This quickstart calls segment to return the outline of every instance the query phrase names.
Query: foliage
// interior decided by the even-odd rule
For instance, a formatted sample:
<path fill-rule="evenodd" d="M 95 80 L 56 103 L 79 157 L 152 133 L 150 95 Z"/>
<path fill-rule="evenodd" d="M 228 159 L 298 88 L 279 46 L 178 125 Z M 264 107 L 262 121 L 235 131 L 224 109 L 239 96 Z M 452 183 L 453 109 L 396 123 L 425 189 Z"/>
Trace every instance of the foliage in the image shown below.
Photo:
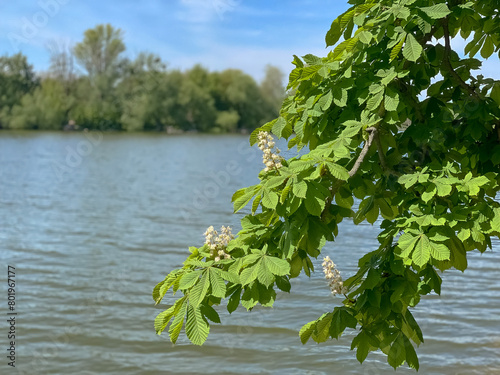
<path fill-rule="evenodd" d="M 276 137 L 288 139 L 288 148 L 307 149 L 307 153 L 282 162 L 282 167 L 259 173 L 260 184 L 236 191 L 232 200 L 236 211 L 251 203 L 252 212 L 241 220 L 242 229 L 226 248 L 232 258 L 215 262 L 205 246 L 190 249 L 191 254 L 181 268 L 173 270 L 154 288 L 153 297 L 158 304 L 170 288 L 184 296 L 155 319 L 155 327 L 158 334 L 168 327 L 171 341 L 175 343 L 184 324 L 187 336 L 195 345 L 206 341 L 210 322 L 219 323 L 216 305 L 228 297 L 227 310 L 232 313 L 240 304 L 249 311 L 257 305 L 272 306 L 278 290 L 290 292 L 290 280 L 304 271 L 308 276 L 313 270 L 311 259 L 319 256 L 324 245 L 338 236 L 338 224 L 344 219 L 380 225 L 379 246 L 358 259 L 358 272 L 343 283 L 347 290 L 342 303 L 300 329 L 300 339 L 304 343 L 311 339 L 319 343 L 342 335 L 347 328 L 357 330 L 351 345 L 361 363 L 371 351 L 381 350 L 393 368 L 405 364 L 418 370 L 419 364 L 415 349 L 425 339 L 411 311 L 424 295 L 441 292 L 441 271 L 453 268 L 463 271 L 467 268 L 467 252 L 475 250 L 484 251 L 491 246 L 491 236 L 500 236 L 500 205 L 495 199 L 499 189 L 500 139 L 500 83 L 477 74 L 482 62 L 475 57 L 479 52 L 485 60 L 500 50 L 499 1 L 359 0 L 350 0 L 351 8 L 333 21 L 325 42 L 334 48 L 324 58 L 310 55 L 294 59 L 295 68 L 290 74 L 288 88 L 293 94 L 285 99 L 279 117 L 256 130 L 249 139 L 255 144 L 260 131 L 272 132 Z M 451 38 L 469 38 L 463 56 L 450 48 Z"/>
<path fill-rule="evenodd" d="M 31 92 L 38 85 L 38 81 L 34 74 L 33 67 L 28 64 L 26 57 L 19 53 L 10 57 L 6 56 L 0 57 L 0 128 L 6 126 L 10 112 L 14 105 L 19 104 L 23 96 Z"/>

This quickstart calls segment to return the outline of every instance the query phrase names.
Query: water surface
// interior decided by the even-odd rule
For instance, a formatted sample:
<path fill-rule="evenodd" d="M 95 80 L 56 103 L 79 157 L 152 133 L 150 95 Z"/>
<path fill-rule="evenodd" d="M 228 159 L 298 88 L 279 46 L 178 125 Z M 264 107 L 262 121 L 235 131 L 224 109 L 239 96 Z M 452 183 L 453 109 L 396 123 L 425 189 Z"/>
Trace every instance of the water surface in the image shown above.
<path fill-rule="evenodd" d="M 7 265 L 16 266 L 18 320 L 17 373 L 38 374 L 379 374 L 392 371 L 381 354 L 373 352 L 361 367 L 349 349 L 349 337 L 319 345 L 299 343 L 298 332 L 301 326 L 333 308 L 341 300 L 331 297 L 321 273 L 292 281 L 292 295 L 280 294 L 274 309 L 257 308 L 250 314 L 241 309 L 230 316 L 221 309 L 222 325 L 213 325 L 207 343 L 202 347 L 192 346 L 182 334 L 177 346 L 170 344 L 167 335 L 156 336 L 153 327 L 154 317 L 167 305 L 154 306 L 151 296 L 152 287 L 186 258 L 188 246 L 203 244 L 203 231 L 209 226 L 238 225 L 241 215 L 233 215 L 230 197 L 236 189 L 256 183 L 261 164 L 260 150 L 249 150 L 247 136 L 180 136 L 113 134 L 97 134 L 29 133 L 0 132 L 0 271 L 7 274 Z M 427 296 L 414 312 L 424 332 L 425 343 L 418 350 L 422 374 L 500 374 L 500 269 L 499 244 L 496 240 L 492 252 L 470 254 L 467 273 L 445 272 L 442 296 Z M 342 224 L 339 238 L 324 249 L 347 277 L 353 273 L 359 256 L 377 247 L 377 228 L 370 225 L 355 226 L 348 222 Z M 6 342 L 6 323 L 0 331 L 2 348 Z M 397 373 L 407 374 L 415 372 L 402 367 Z M 5 357 L 0 364 L 3 373 L 7 367 Z M 7 304 L 2 302 L 0 312 L 3 316 Z"/>

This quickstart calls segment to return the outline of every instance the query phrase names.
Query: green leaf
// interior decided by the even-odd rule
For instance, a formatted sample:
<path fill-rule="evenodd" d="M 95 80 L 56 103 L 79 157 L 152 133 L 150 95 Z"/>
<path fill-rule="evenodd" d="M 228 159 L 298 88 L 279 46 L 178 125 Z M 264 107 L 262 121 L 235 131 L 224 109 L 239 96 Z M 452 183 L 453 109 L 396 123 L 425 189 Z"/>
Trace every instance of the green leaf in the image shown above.
<path fill-rule="evenodd" d="M 198 270 L 196 271 L 195 271 L 184 274 L 180 280 L 179 285 L 179 289 L 183 290 L 188 289 L 194 286 L 199 279 L 200 275 L 202 274 L 202 270 Z"/>
<path fill-rule="evenodd" d="M 300 198 L 306 198 L 307 188 L 307 183 L 304 181 L 300 181 L 300 182 L 293 184 L 293 194 L 296 196 Z"/>
<path fill-rule="evenodd" d="M 406 38 L 406 34 L 404 34 L 404 35 L 398 43 L 392 48 L 390 56 L 390 61 L 392 62 L 397 57 L 403 46 L 405 42 Z"/>
<path fill-rule="evenodd" d="M 398 107 L 399 103 L 399 97 L 398 93 L 390 89 L 387 89 L 385 94 L 384 105 L 386 110 L 389 111 L 396 111 Z"/>
<path fill-rule="evenodd" d="M 412 259 L 417 266 L 420 267 L 424 266 L 428 262 L 430 258 L 431 252 L 431 248 L 429 240 L 426 235 L 421 235 L 415 247 L 412 257 Z"/>
<path fill-rule="evenodd" d="M 493 53 L 495 48 L 492 37 L 491 36 L 487 36 L 485 40 L 484 44 L 481 50 L 481 56 L 486 59 L 490 57 Z"/>
<path fill-rule="evenodd" d="M 362 43 L 368 45 L 372 41 L 373 35 L 368 31 L 363 31 L 359 33 L 358 32 L 357 36 Z"/>
<path fill-rule="evenodd" d="M 490 95 L 490 96 L 500 107 L 500 82 L 495 82 L 492 88 Z"/>
<path fill-rule="evenodd" d="M 417 355 L 413 346 L 406 336 L 402 335 L 402 340 L 404 344 L 406 361 L 410 367 L 418 371 L 419 369 L 419 361 Z"/>
<path fill-rule="evenodd" d="M 330 106 L 332 102 L 333 98 L 332 92 L 328 90 L 327 94 L 323 95 L 318 101 L 318 103 L 320 106 L 322 110 L 326 111 Z"/>
<path fill-rule="evenodd" d="M 403 339 L 403 334 L 400 333 L 392 344 L 388 354 L 388 363 L 395 369 L 403 364 L 406 358 L 405 343 Z"/>
<path fill-rule="evenodd" d="M 249 284 L 254 281 L 257 277 L 258 273 L 258 265 L 256 264 L 252 266 L 247 268 L 246 268 L 241 272 L 240 276 L 241 284 L 244 286 Z"/>
<path fill-rule="evenodd" d="M 231 295 L 228 301 L 227 308 L 228 312 L 231 313 L 235 311 L 239 305 L 240 304 L 241 290 L 243 289 L 239 285 Z"/>
<path fill-rule="evenodd" d="M 448 7 L 445 3 L 441 3 L 428 7 L 424 7 L 420 8 L 421 10 L 427 14 L 430 18 L 435 19 L 440 19 L 445 17 L 451 13 L 451 12 Z"/>
<path fill-rule="evenodd" d="M 203 316 L 199 308 L 196 308 L 189 304 L 187 312 L 186 327 L 186 334 L 189 339 L 193 344 L 198 345 L 202 345 L 206 340 L 208 336 L 209 332 L 209 326 L 207 322 Z"/>
<path fill-rule="evenodd" d="M 326 163 L 328 169 L 332 175 L 334 177 L 340 180 L 342 180 L 346 181 L 350 178 L 349 173 L 344 167 L 334 163 L 330 162 Z"/>
<path fill-rule="evenodd" d="M 413 35 L 414 34 L 408 34 L 406 40 L 405 46 L 403 52 L 403 56 L 408 60 L 414 62 L 416 62 L 419 57 L 421 56 L 423 49 L 421 45 L 418 42 Z"/>
<path fill-rule="evenodd" d="M 446 245 L 429 241 L 430 249 L 430 254 L 434 259 L 439 260 L 449 260 L 450 258 L 450 250 Z"/>
<path fill-rule="evenodd" d="M 267 190 L 265 190 L 264 193 L 262 200 L 262 204 L 267 208 L 271 209 L 275 209 L 277 205 L 279 200 L 278 196 L 275 192 Z"/>
<path fill-rule="evenodd" d="M 307 211 L 312 215 L 317 216 L 321 216 L 322 211 L 325 206 L 325 196 L 321 194 L 321 193 L 315 186 L 311 185 L 308 188 L 306 195 L 305 204 Z"/>
<path fill-rule="evenodd" d="M 334 104 L 340 107 L 345 107 L 347 103 L 348 97 L 348 93 L 346 89 L 338 87 L 334 87 L 332 91 L 333 95 L 333 100 Z"/>
<path fill-rule="evenodd" d="M 236 273 L 221 270 L 217 269 L 213 269 L 212 271 L 215 271 L 219 273 L 224 280 L 237 284 L 240 283 L 239 275 L 235 274 Z"/>
<path fill-rule="evenodd" d="M 171 342 L 175 344 L 177 340 L 183 325 L 186 314 L 187 307 L 188 305 L 187 300 L 183 298 L 181 304 L 180 302 L 178 313 L 177 311 L 176 315 L 169 328 L 169 334 Z"/>
<path fill-rule="evenodd" d="M 415 245 L 419 238 L 414 236 L 409 233 L 405 233 L 400 236 L 400 237 L 398 241 L 398 248 L 402 249 L 400 254 L 399 254 L 402 258 L 406 258 L 409 257 L 415 246 Z"/>
<path fill-rule="evenodd" d="M 221 275 L 220 275 L 215 271 L 209 270 L 209 275 L 212 292 L 211 294 L 215 297 L 222 298 L 224 298 L 226 294 L 226 285 Z"/>
<path fill-rule="evenodd" d="M 429 184 L 426 189 L 426 191 L 422 193 L 421 197 L 423 201 L 427 203 L 427 202 L 435 196 L 437 192 L 436 186 L 433 184 Z"/>
<path fill-rule="evenodd" d="M 418 179 L 418 175 L 416 174 L 405 174 L 407 175 L 403 175 L 398 178 L 398 182 L 401 184 L 404 184 L 406 189 L 408 189 L 412 186 L 417 183 Z"/>
<path fill-rule="evenodd" d="M 344 307 L 339 308 L 337 306 L 334 311 L 330 328 L 330 334 L 332 338 L 338 339 L 342 334 L 347 327 L 356 328 L 357 322 L 356 318 Z"/>
<path fill-rule="evenodd" d="M 375 111 L 379 107 L 382 102 L 382 101 L 384 98 L 384 91 L 381 91 L 375 94 L 376 95 L 371 96 L 367 103 L 367 109 L 371 111 Z"/>
<path fill-rule="evenodd" d="M 198 282 L 196 286 L 190 290 L 189 294 L 189 298 L 190 304 L 196 307 L 202 302 L 205 297 L 210 285 L 209 275 L 208 271 L 204 271 L 203 275 L 200 282 Z"/>
<path fill-rule="evenodd" d="M 290 266 L 289 262 L 283 259 L 278 258 L 271 256 L 265 256 L 264 258 L 263 256 L 263 261 L 270 272 L 275 275 L 282 276 L 288 275 L 290 271 Z"/>
<path fill-rule="evenodd" d="M 210 305 L 202 304 L 201 306 L 200 304 L 200 309 L 204 317 L 215 323 L 221 323 L 220 317 L 216 310 L 211 306 Z"/>
<path fill-rule="evenodd" d="M 155 330 L 157 334 L 161 334 L 168 324 L 171 319 L 174 315 L 174 312 L 175 304 L 168 309 L 162 312 L 156 316 L 154 323 Z"/>
<path fill-rule="evenodd" d="M 302 344 L 305 344 L 309 339 L 315 330 L 317 321 L 313 321 L 306 324 L 300 329 L 299 334 Z"/>
<path fill-rule="evenodd" d="M 362 363 L 366 358 L 370 350 L 369 338 L 368 338 L 367 334 L 363 331 L 362 331 L 352 340 L 351 349 L 352 351 L 356 346 L 357 348 L 356 357 L 359 362 Z"/>
<path fill-rule="evenodd" d="M 275 281 L 274 275 L 269 271 L 263 258 L 262 260 L 257 263 L 256 268 L 257 278 L 260 283 L 265 286 L 268 287 L 274 284 L 274 279 Z"/>
<path fill-rule="evenodd" d="M 315 330 L 312 336 L 313 340 L 318 343 L 326 342 L 329 336 L 330 328 L 333 314 L 331 313 L 326 313 L 328 314 L 324 314 L 321 318 L 319 318 L 316 324 Z"/>
<path fill-rule="evenodd" d="M 446 179 L 435 179 L 433 182 L 435 185 L 437 189 L 437 195 L 441 197 L 444 197 L 449 196 L 452 190 L 452 185 L 446 183 Z"/>
<path fill-rule="evenodd" d="M 245 189 L 243 193 L 241 193 L 241 189 L 233 195 L 233 199 L 232 199 L 234 207 L 234 212 L 236 213 L 237 212 L 247 205 L 252 198 L 256 195 L 259 190 L 260 192 L 260 185 L 256 185 Z"/>

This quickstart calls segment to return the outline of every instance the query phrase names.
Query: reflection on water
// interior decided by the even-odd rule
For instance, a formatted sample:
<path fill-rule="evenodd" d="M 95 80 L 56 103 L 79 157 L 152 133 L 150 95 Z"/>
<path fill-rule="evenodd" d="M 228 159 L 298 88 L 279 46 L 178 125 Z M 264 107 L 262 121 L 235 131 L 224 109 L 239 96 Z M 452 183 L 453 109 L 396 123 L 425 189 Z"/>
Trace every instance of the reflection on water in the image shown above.
<path fill-rule="evenodd" d="M 0 134 L 0 261 L 5 273 L 7 264 L 17 267 L 18 353 L 19 374 L 185 374 L 208 373 L 231 374 L 382 374 L 390 370 L 383 355 L 373 352 L 361 367 L 349 349 L 349 334 L 338 342 L 302 345 L 297 337 L 301 325 L 332 309 L 340 301 L 332 297 L 320 273 L 293 281 L 292 295 L 280 294 L 274 309 L 258 308 L 250 314 L 240 309 L 230 316 L 221 309 L 222 325 L 212 327 L 208 342 L 202 347 L 191 346 L 182 335 L 177 346 L 170 345 L 167 336 L 155 336 L 152 321 L 166 305 L 154 306 L 150 295 L 154 285 L 185 259 L 188 245 L 202 245 L 205 227 L 231 224 L 237 228 L 240 215 L 233 215 L 229 198 L 236 189 L 256 183 L 262 160 L 258 149 L 248 149 L 248 138 L 239 136 L 176 136 L 105 134 L 99 142 L 93 143 L 82 134 L 38 133 L 4 133 Z M 426 342 L 418 350 L 422 374 L 500 374 L 500 290 L 498 242 L 494 242 L 494 250 L 481 255 L 471 254 L 467 272 L 445 272 L 442 296 L 426 296 L 414 313 L 422 326 Z M 361 228 L 347 222 L 342 224 L 339 238 L 325 249 L 346 276 L 354 273 L 358 257 L 376 246 L 377 228 L 367 224 Z M 404 368 L 397 373 L 414 373 Z"/>

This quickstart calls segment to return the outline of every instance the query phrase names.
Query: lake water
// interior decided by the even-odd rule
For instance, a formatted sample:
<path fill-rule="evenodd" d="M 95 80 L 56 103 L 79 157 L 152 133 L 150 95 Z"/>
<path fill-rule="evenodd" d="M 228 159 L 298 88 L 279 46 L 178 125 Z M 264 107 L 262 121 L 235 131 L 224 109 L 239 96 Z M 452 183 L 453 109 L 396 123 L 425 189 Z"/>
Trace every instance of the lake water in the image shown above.
<path fill-rule="evenodd" d="M 293 281 L 291 295 L 280 294 L 274 309 L 259 308 L 250 313 L 240 309 L 230 316 L 221 309 L 222 325 L 213 325 L 208 341 L 201 347 L 190 345 L 183 334 L 175 347 L 168 340 L 168 335 L 156 336 L 153 327 L 154 316 L 167 307 L 165 303 L 155 307 L 151 295 L 152 288 L 172 269 L 179 266 L 187 255 L 189 246 L 203 244 L 203 233 L 208 226 L 237 225 L 242 215 L 233 215 L 230 199 L 234 190 L 257 182 L 257 175 L 262 166 L 260 150 L 250 149 L 245 136 L 180 136 L 113 134 L 14 133 L 0 132 L 0 278 L 3 282 L 0 303 L 0 344 L 2 351 L 0 373 L 41 374 L 379 374 L 392 371 L 381 353 L 371 353 L 364 365 L 359 365 L 349 347 L 349 337 L 319 345 L 312 343 L 301 345 L 298 335 L 301 326 L 333 308 L 340 300 L 332 297 L 320 272 Z M 500 374 L 500 246 L 496 240 L 493 250 L 483 254 L 471 253 L 467 272 L 445 272 L 442 296 L 426 296 L 414 311 L 423 331 L 425 342 L 418 350 L 422 374 Z M 335 243 L 327 246 L 323 252 L 337 262 L 345 278 L 353 273 L 359 257 L 376 246 L 377 228 L 370 225 L 355 226 L 345 222 Z M 16 268 L 17 347 L 16 370 L 7 366 L 6 280 L 8 264 Z M 397 373 L 407 374 L 415 372 L 402 367 Z M 321 272 L 319 259 L 315 264 Z"/>

